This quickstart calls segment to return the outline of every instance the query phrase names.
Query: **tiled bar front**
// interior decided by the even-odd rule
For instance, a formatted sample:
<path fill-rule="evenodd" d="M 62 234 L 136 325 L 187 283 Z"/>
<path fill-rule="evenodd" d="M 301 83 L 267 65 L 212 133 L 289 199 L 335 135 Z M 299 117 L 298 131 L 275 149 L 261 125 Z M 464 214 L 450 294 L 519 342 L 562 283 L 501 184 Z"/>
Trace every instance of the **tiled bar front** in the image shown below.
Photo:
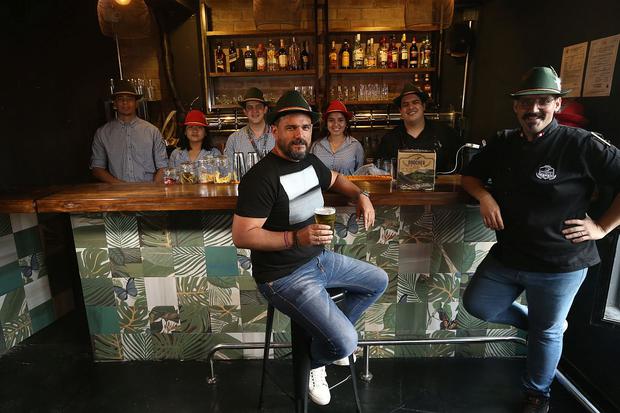
<path fill-rule="evenodd" d="M 233 245 L 231 236 L 232 210 L 199 211 L 71 213 L 71 219 L 82 286 L 95 360 L 111 360 L 204 359 L 214 344 L 225 343 L 260 342 L 264 339 L 266 311 L 265 301 L 257 291 L 252 276 L 248 250 L 238 249 Z M 477 206 L 456 203 L 447 205 L 378 206 L 376 225 L 366 232 L 353 207 L 339 207 L 336 228 L 335 251 L 377 264 L 390 275 L 389 287 L 380 300 L 358 321 L 357 328 L 361 339 L 390 339 L 467 336 L 514 336 L 515 331 L 505 326 L 486 323 L 472 317 L 463 310 L 460 298 L 471 276 L 494 242 L 494 233 L 483 227 Z M 465 357 L 510 356 L 521 352 L 511 343 L 407 346 L 376 346 L 371 348 L 371 357 Z M 278 314 L 274 326 L 274 342 L 287 342 L 290 337 L 288 318 Z M 261 350 L 228 350 L 217 353 L 220 358 L 261 358 Z"/>

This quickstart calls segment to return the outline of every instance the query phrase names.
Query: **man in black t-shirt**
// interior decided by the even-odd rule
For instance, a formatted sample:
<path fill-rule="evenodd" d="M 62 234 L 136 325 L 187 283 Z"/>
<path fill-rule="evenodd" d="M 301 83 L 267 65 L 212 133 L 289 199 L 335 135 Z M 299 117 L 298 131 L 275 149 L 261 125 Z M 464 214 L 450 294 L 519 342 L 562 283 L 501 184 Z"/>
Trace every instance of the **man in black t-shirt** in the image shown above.
<path fill-rule="evenodd" d="M 397 158 L 399 149 L 435 150 L 437 156 L 436 172 L 449 172 L 455 168 L 456 154 L 462 144 L 460 138 L 455 130 L 441 122 L 425 119 L 424 114 L 428 97 L 425 92 L 413 84 L 407 83 L 398 97 L 393 100 L 394 104 L 399 108 L 401 117 L 403 123 L 397 126 L 383 136 L 376 154 L 376 158 L 387 159 Z"/>
<path fill-rule="evenodd" d="M 480 212 L 485 225 L 496 231 L 498 241 L 478 268 L 464 294 L 464 307 L 473 315 L 488 321 L 512 325 L 528 331 L 528 353 L 527 370 L 523 378 L 525 394 L 524 412 L 548 412 L 550 389 L 561 354 L 563 333 L 567 325 L 565 320 L 573 300 L 586 275 L 588 267 L 600 261 L 594 240 L 601 239 L 620 224 L 620 194 L 616 196 L 608 210 L 595 221 L 586 214 L 595 184 L 611 184 L 617 193 L 620 189 L 620 151 L 594 133 L 558 124 L 554 117 L 561 105 L 561 96 L 569 92 L 561 89 L 560 79 L 551 67 L 535 67 L 526 73 L 519 90 L 513 93 L 513 109 L 520 125 L 519 129 L 503 131 L 474 158 L 463 173 L 463 188 L 480 202 Z M 528 307 L 515 302 L 524 290 L 527 297 Z M 484 184 L 490 179 L 492 183 L 488 189 Z"/>
<path fill-rule="evenodd" d="M 329 244 L 333 237 L 331 226 L 314 224 L 314 210 L 324 206 L 322 191 L 328 190 L 340 193 L 357 202 L 358 216 L 362 214 L 366 228 L 374 224 L 374 209 L 368 195 L 341 175 L 328 169 L 318 158 L 307 152 L 311 141 L 312 125 L 319 117 L 298 92 L 289 91 L 280 98 L 275 109 L 268 116 L 277 145 L 242 178 L 238 190 L 238 202 L 233 221 L 233 241 L 237 247 L 251 249 L 252 272 L 260 291 L 274 306 L 304 328 L 312 337 L 310 352 L 312 368 L 309 379 L 309 396 L 317 404 L 324 405 L 330 402 L 329 388 L 325 379 L 325 365 L 338 361 L 352 354 L 357 345 L 357 332 L 354 325 L 365 310 L 378 299 L 387 286 L 387 274 L 374 265 L 325 250 L 324 245 Z M 347 291 L 340 310 L 331 299 L 325 288 L 341 287 Z"/>

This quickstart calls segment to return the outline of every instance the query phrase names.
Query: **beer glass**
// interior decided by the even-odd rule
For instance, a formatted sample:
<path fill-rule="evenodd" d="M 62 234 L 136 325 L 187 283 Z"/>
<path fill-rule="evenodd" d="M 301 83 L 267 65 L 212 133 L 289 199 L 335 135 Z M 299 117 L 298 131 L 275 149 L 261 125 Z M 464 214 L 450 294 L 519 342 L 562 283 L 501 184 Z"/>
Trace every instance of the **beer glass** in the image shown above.
<path fill-rule="evenodd" d="M 332 207 L 324 207 L 326 206 L 314 209 L 315 221 L 317 224 L 328 225 L 330 226 L 334 237 L 335 237 L 334 226 L 335 228 L 336 214 L 336 209 Z M 325 249 L 331 251 L 332 249 L 332 243 L 328 244 L 324 244 Z M 333 237 L 332 240 L 333 243 Z"/>

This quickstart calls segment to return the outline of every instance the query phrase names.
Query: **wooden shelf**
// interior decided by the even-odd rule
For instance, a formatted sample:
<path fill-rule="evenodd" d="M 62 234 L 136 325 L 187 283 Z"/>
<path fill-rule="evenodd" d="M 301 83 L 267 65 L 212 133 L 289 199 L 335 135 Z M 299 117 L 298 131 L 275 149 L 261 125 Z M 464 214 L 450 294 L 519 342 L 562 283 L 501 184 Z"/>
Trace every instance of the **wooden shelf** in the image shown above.
<path fill-rule="evenodd" d="M 343 101 L 344 104 L 348 106 L 371 105 L 389 105 L 393 104 L 392 100 L 363 100 L 365 101 L 359 100 L 355 100 L 357 101 Z"/>
<path fill-rule="evenodd" d="M 207 31 L 206 33 L 207 37 L 234 37 L 257 36 L 261 36 L 265 37 L 272 36 L 281 36 L 304 35 L 314 35 L 314 30 L 308 29 L 298 29 L 294 30 L 263 30 L 233 31 Z"/>
<path fill-rule="evenodd" d="M 417 29 L 410 29 L 403 27 L 374 27 L 370 26 L 366 27 L 358 27 L 353 30 L 351 29 L 330 29 L 327 31 L 331 34 L 351 34 L 362 33 L 385 32 L 408 32 L 406 33 L 415 32 L 413 33 L 421 32 L 425 32 L 439 30 L 439 26 L 429 25 L 424 27 L 425 30 Z"/>
<path fill-rule="evenodd" d="M 400 74 L 417 73 L 434 72 L 436 69 L 433 67 L 429 68 L 409 68 L 387 69 L 330 69 L 329 72 L 331 74 L 349 74 L 353 75 L 360 74 Z"/>
<path fill-rule="evenodd" d="M 285 71 L 277 71 L 271 72 L 267 71 L 261 72 L 256 71 L 252 72 L 210 72 L 209 77 L 217 78 L 218 77 L 268 77 L 291 76 L 316 76 L 316 70 L 312 70 Z"/>

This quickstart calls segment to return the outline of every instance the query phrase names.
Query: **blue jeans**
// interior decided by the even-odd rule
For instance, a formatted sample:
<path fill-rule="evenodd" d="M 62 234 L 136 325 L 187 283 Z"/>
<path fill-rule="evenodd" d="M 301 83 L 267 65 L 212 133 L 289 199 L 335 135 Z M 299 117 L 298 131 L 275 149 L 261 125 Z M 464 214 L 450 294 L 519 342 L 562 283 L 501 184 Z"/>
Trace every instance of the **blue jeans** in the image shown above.
<path fill-rule="evenodd" d="M 378 299 L 387 287 L 388 279 L 386 272 L 371 264 L 325 250 L 318 256 L 296 269 L 289 275 L 271 282 L 258 284 L 258 289 L 273 306 L 303 327 L 312 337 L 310 352 L 313 369 L 350 355 L 356 349 L 358 336 L 354 325 L 365 310 Z M 331 299 L 325 288 L 344 288 L 347 292 L 339 308 Z"/>
<path fill-rule="evenodd" d="M 463 299 L 464 308 L 474 316 L 487 321 L 510 325 L 528 331 L 528 347 L 527 368 L 522 382 L 526 390 L 549 397 L 551 385 L 562 353 L 562 328 L 575 296 L 587 273 L 587 268 L 571 272 L 561 273 L 547 273 L 520 271 L 505 266 L 489 254 L 481 263 L 466 289 Z M 525 291 L 528 307 L 514 301 Z"/>

